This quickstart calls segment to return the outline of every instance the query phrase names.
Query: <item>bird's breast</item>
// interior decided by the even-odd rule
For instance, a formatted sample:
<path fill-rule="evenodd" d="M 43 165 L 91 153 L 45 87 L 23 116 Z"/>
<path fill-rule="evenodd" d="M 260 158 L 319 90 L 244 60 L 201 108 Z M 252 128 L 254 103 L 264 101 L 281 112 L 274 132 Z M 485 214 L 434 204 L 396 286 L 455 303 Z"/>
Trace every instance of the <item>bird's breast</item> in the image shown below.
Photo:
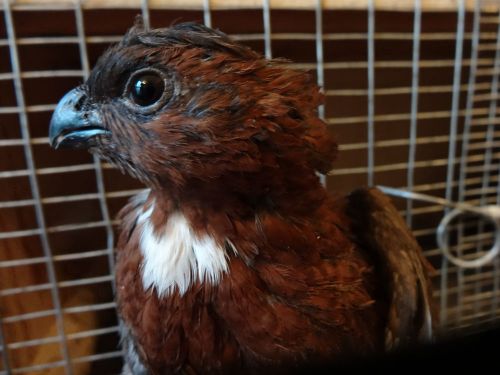
<path fill-rule="evenodd" d="M 221 244 L 208 234 L 199 234 L 195 232 L 184 215 L 179 212 L 175 212 L 170 215 L 164 225 L 156 228 L 151 219 L 155 206 L 154 201 L 147 210 L 138 213 L 136 230 L 139 234 L 138 246 L 143 258 L 140 268 L 143 288 L 157 294 L 160 298 L 170 295 L 177 290 L 181 296 L 196 282 L 204 284 L 216 285 L 228 270 L 228 257 L 226 253 L 225 244 Z"/>

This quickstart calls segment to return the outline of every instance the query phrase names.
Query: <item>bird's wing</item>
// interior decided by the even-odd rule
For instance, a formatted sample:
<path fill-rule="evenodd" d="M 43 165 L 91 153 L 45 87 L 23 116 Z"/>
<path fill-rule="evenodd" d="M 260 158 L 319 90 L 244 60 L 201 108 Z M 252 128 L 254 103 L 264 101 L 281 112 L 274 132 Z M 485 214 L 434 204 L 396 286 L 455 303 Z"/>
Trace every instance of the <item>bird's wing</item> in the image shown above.
<path fill-rule="evenodd" d="M 386 330 L 386 348 L 390 349 L 401 344 L 407 344 L 419 341 L 432 340 L 436 323 L 436 315 L 432 305 L 431 283 L 429 277 L 432 268 L 424 258 L 420 247 L 400 215 L 387 196 L 376 188 L 356 190 L 349 195 L 346 212 L 354 224 L 352 229 L 361 245 L 369 251 L 373 253 L 378 260 L 381 275 L 387 287 L 385 293 L 389 301 L 389 313 Z"/>

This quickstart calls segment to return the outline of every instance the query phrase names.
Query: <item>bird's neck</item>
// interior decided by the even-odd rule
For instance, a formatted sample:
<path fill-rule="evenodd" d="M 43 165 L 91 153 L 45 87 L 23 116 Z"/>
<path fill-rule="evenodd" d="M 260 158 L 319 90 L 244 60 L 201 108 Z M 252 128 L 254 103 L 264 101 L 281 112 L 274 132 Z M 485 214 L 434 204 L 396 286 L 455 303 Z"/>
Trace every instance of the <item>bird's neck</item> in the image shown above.
<path fill-rule="evenodd" d="M 262 197 L 263 201 L 259 202 L 246 196 L 226 194 L 203 191 L 197 194 L 187 192 L 182 201 L 177 200 L 165 190 L 151 190 L 144 206 L 138 212 L 136 230 L 140 231 L 140 241 L 139 245 L 143 258 L 143 262 L 141 270 L 144 289 L 154 288 L 160 296 L 167 296 L 176 290 L 182 294 L 194 284 L 215 285 L 229 272 L 230 258 L 235 256 L 251 264 L 254 255 L 266 248 L 266 226 L 281 226 L 295 217 L 303 221 L 306 210 L 311 214 L 319 204 L 318 197 L 324 195 L 324 190 L 320 189 L 316 194 L 304 193 L 300 200 L 292 194 L 281 197 L 272 195 Z"/>
<path fill-rule="evenodd" d="M 165 186 L 159 185 L 152 187 L 151 196 L 157 203 L 157 210 L 166 216 L 173 212 L 182 212 L 196 228 L 200 222 L 208 222 L 214 217 L 221 213 L 229 216 L 242 218 L 255 216 L 260 213 L 271 213 L 286 216 L 306 216 L 326 198 L 326 192 L 315 173 L 310 170 L 293 173 L 289 170 L 271 170 L 257 175 L 247 174 L 231 175 L 208 181 L 193 180 L 179 186 L 169 184 Z"/>

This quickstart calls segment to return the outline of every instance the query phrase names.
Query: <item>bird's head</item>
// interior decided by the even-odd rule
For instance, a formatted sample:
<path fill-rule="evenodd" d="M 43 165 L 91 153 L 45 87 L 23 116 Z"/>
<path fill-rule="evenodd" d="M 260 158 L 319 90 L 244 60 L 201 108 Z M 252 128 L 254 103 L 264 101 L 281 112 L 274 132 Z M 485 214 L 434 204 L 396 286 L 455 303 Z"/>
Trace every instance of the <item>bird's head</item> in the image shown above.
<path fill-rule="evenodd" d="M 211 184 L 215 181 L 238 181 L 265 176 L 270 181 L 283 170 L 290 172 L 292 168 L 310 171 L 328 172 L 336 152 L 336 144 L 316 112 L 323 98 L 312 78 L 306 73 L 285 68 L 282 61 L 267 60 L 247 47 L 235 42 L 224 34 L 198 24 L 186 23 L 163 29 L 145 30 L 139 21 L 125 36 L 121 42 L 107 50 L 99 60 L 85 83 L 69 92 L 60 101 L 53 115 L 50 126 L 50 141 L 53 147 L 85 148 L 153 187 L 162 187 L 180 190 L 188 188 L 190 184 Z"/>

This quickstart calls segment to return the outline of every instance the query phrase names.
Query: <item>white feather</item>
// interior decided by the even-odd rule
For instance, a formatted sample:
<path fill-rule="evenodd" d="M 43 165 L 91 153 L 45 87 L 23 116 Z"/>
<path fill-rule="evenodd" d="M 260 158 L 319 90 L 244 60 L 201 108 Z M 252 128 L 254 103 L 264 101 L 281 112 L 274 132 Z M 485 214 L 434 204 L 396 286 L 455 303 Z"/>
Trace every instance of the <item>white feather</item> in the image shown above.
<path fill-rule="evenodd" d="M 193 283 L 197 281 L 209 283 L 213 285 L 217 284 L 228 269 L 226 254 L 224 247 L 219 244 L 210 235 L 197 236 L 192 229 L 184 216 L 178 211 L 169 217 L 166 226 L 155 232 L 150 217 L 154 209 L 154 203 L 149 209 L 138 216 L 138 224 L 142 224 L 142 231 L 140 239 L 140 244 L 143 260 L 141 269 L 142 273 L 142 280 L 144 289 L 154 288 L 159 297 L 170 295 L 177 288 L 181 295 L 185 293 Z"/>

